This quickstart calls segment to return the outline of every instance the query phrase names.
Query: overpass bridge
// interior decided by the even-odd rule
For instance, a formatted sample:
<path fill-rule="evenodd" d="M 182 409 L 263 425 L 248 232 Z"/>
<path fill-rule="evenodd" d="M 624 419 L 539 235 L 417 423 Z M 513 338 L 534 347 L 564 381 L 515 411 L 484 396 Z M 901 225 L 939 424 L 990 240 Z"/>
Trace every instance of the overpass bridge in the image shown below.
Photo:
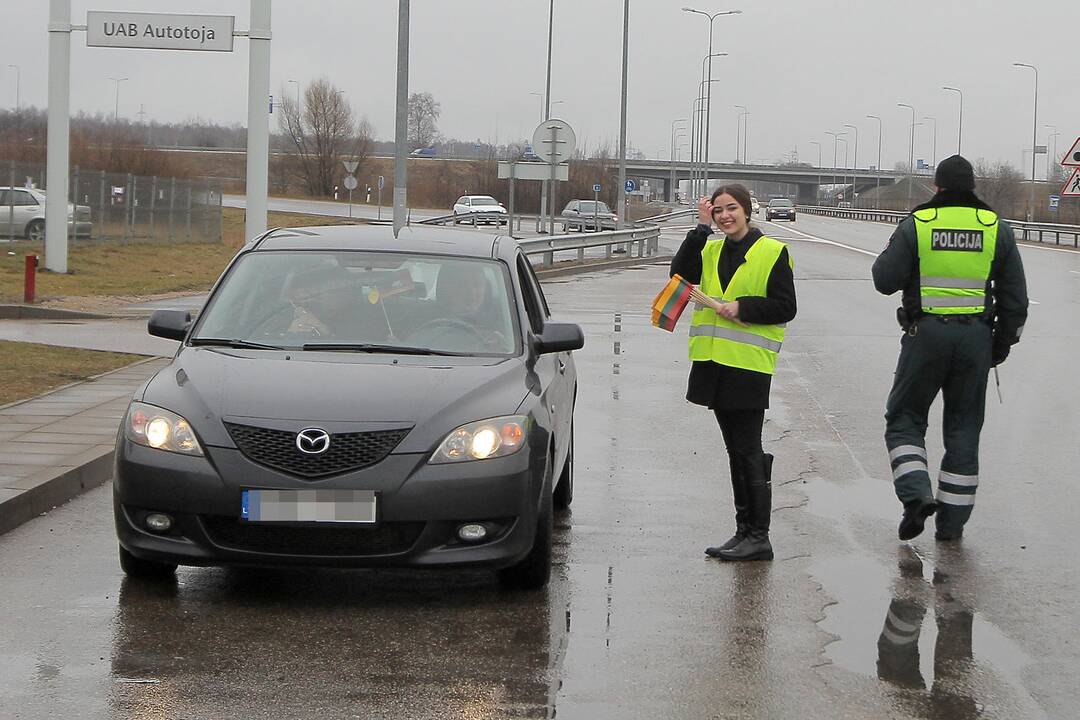
<path fill-rule="evenodd" d="M 856 192 L 862 192 L 880 185 L 884 186 L 892 184 L 906 177 L 905 173 L 874 169 L 822 168 L 807 166 L 792 166 L 758 165 L 716 162 L 707 164 L 709 180 L 738 181 L 750 186 L 766 183 L 792 188 L 781 192 L 787 195 L 794 195 L 797 202 L 810 205 L 817 201 L 818 190 L 821 185 L 854 184 Z M 638 180 L 649 180 L 651 185 L 662 187 L 663 196 L 670 201 L 675 199 L 674 192 L 680 180 L 690 180 L 692 171 L 699 176 L 704 165 L 687 161 L 627 160 L 626 165 L 627 177 Z"/>

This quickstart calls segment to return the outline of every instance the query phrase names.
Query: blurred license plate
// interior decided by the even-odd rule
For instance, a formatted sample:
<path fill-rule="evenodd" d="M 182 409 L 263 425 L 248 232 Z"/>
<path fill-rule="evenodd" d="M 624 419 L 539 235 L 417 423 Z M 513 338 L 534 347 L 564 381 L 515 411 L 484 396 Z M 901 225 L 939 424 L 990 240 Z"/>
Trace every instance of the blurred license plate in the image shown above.
<path fill-rule="evenodd" d="M 320 489 L 293 490 L 245 489 L 242 492 L 241 519 L 253 522 L 316 522 L 339 523 L 376 523 L 376 500 L 374 491 Z"/>

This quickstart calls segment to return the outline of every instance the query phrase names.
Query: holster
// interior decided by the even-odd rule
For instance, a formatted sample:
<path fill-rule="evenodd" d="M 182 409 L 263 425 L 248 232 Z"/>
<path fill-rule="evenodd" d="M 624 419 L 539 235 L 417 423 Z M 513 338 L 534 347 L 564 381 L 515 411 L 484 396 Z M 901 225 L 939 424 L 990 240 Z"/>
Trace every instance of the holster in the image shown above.
<path fill-rule="evenodd" d="M 905 308 L 902 306 L 897 308 L 896 315 L 898 323 L 904 332 L 909 332 L 914 323 L 912 318 L 910 317 Z"/>

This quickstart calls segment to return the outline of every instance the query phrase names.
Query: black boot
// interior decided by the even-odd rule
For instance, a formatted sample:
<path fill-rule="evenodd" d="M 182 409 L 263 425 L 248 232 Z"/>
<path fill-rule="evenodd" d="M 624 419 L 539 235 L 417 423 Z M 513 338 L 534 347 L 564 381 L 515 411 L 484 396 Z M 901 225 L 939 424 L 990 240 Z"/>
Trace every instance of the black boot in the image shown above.
<path fill-rule="evenodd" d="M 772 454 L 763 454 L 756 457 L 745 459 L 746 479 L 750 510 L 749 525 L 746 537 L 732 548 L 721 552 L 719 556 L 722 560 L 735 561 L 764 560 L 773 560 L 774 554 L 769 538 L 769 530 L 771 519 L 771 474 L 773 459 Z"/>
<path fill-rule="evenodd" d="M 902 518 L 898 528 L 898 538 L 903 541 L 913 539 L 923 532 L 926 519 L 937 511 L 937 501 L 932 497 L 925 497 L 905 502 Z"/>
<path fill-rule="evenodd" d="M 729 455 L 729 462 L 734 501 L 736 529 L 734 535 L 720 546 L 706 548 L 705 554 L 712 558 L 720 557 L 721 552 L 733 548 L 746 537 L 749 526 L 750 510 L 748 492 L 743 466 L 743 458 L 738 455 Z"/>

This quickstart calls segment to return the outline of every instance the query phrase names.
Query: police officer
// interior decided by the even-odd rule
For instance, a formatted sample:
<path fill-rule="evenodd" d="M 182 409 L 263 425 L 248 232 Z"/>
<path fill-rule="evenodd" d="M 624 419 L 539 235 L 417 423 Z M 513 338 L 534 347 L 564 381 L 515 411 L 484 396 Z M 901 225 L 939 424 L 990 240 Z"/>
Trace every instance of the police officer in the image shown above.
<path fill-rule="evenodd" d="M 875 288 L 886 296 L 902 289 L 903 297 L 898 316 L 904 332 L 892 389 L 887 402 L 885 439 L 891 465 L 895 491 L 904 508 L 897 534 L 906 541 L 922 533 L 926 519 L 936 512 L 936 540 L 958 540 L 973 509 L 979 478 L 978 448 L 990 368 L 1005 361 L 1012 345 L 1018 342 L 1026 319 L 1028 302 L 1023 268 L 1011 227 L 976 196 L 972 164 L 957 154 L 939 163 L 935 176 L 936 195 L 903 220 L 872 267 Z M 936 499 L 932 491 L 925 442 L 929 408 L 939 392 L 944 396 L 943 433 L 945 452 L 941 462 Z"/>
<path fill-rule="evenodd" d="M 736 529 L 729 541 L 705 549 L 707 556 L 730 561 L 773 560 L 774 554 L 770 539 L 772 455 L 764 452 L 761 437 L 773 375 L 787 325 L 797 312 L 792 262 L 786 244 L 765 235 L 750 223 L 752 203 L 748 189 L 739 184 L 717 187 L 710 198 L 702 198 L 698 207 L 699 226 L 689 232 L 671 264 L 671 273 L 700 286 L 692 292 L 696 302 L 689 333 L 689 354 L 692 361 L 686 400 L 712 409 L 720 427 L 728 455 L 735 510 Z M 723 235 L 710 240 L 714 223 Z"/>

